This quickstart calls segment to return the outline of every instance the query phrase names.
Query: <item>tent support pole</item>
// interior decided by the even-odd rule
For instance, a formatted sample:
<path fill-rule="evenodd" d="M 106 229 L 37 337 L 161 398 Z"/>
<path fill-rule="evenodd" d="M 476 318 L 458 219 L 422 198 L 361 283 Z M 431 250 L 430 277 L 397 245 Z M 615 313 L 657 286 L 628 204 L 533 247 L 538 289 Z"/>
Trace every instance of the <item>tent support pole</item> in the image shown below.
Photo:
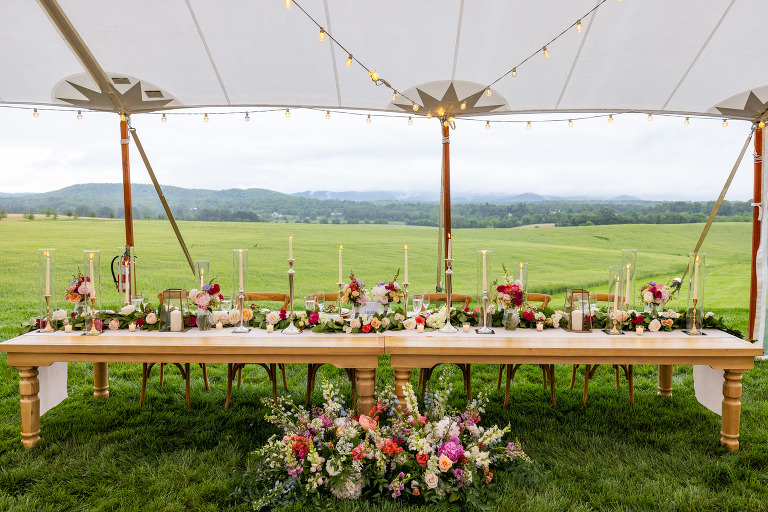
<path fill-rule="evenodd" d="M 154 173 L 135 129 L 131 127 L 130 131 L 150 177 L 167 216 L 169 220 L 190 267 L 191 271 L 195 276 L 194 264 L 188 250 L 174 217 L 169 207 Z"/>
<path fill-rule="evenodd" d="M 439 293 L 443 291 L 442 285 L 443 271 L 443 267 L 444 263 L 443 258 L 443 247 L 442 243 L 443 229 L 443 215 L 444 201 L 443 188 L 444 184 L 442 170 L 442 163 L 441 165 L 441 172 L 440 193 L 438 217 L 437 257 L 436 272 L 436 279 L 435 292 Z"/>
<path fill-rule="evenodd" d="M 756 339 L 755 332 L 755 322 L 757 313 L 756 309 L 757 297 L 757 254 L 760 243 L 760 239 L 762 215 L 761 206 L 759 206 L 762 202 L 762 178 L 763 144 L 762 129 L 757 128 L 755 133 L 754 146 L 755 150 L 754 157 L 754 180 L 753 205 L 752 247 L 751 268 L 750 294 L 749 303 L 749 315 L 748 340 Z"/>
<path fill-rule="evenodd" d="M 124 203 L 125 243 L 126 247 L 134 247 L 134 235 L 133 228 L 132 205 L 130 173 L 129 150 L 128 122 L 125 115 L 120 115 L 120 125 L 122 165 Z M 132 274 L 133 281 L 127 284 L 130 290 L 129 295 L 135 294 L 136 286 L 136 274 L 134 270 Z M 132 269 L 135 269 L 135 265 L 132 265 Z"/>
<path fill-rule="evenodd" d="M 450 126 L 441 119 L 442 135 L 442 142 L 443 148 L 442 157 L 443 169 L 442 167 L 443 195 L 443 226 L 444 230 L 443 237 L 443 246 L 445 249 L 447 259 L 448 241 L 451 237 L 451 206 L 450 183 L 450 156 L 449 147 L 450 141 L 449 134 Z M 447 271 L 447 262 L 444 267 Z"/>

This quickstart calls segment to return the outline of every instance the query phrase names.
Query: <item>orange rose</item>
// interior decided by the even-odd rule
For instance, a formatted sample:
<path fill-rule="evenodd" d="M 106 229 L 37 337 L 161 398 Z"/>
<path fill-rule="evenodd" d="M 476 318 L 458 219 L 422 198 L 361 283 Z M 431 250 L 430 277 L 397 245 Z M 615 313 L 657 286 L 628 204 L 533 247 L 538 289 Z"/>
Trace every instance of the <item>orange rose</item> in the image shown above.
<path fill-rule="evenodd" d="M 445 455 L 441 455 L 439 459 L 438 466 L 440 470 L 440 471 L 444 472 L 448 471 L 451 467 L 453 463 L 450 458 Z"/>
<path fill-rule="evenodd" d="M 253 317 L 253 313 L 248 309 L 243 309 L 242 315 L 244 323 L 245 322 L 250 321 Z"/>

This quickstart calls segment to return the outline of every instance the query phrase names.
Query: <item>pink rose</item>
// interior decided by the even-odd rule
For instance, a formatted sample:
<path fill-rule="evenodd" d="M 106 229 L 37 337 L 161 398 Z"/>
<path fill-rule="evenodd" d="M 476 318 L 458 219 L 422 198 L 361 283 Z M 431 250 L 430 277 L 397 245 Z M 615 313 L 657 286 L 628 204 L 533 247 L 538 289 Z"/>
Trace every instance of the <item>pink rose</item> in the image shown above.
<path fill-rule="evenodd" d="M 119 328 L 119 321 L 118 319 L 114 319 L 109 322 L 108 326 L 110 330 L 118 330 Z"/>
<path fill-rule="evenodd" d="M 377 427 L 377 423 L 374 419 L 369 416 L 365 415 L 361 415 L 358 420 L 358 422 L 364 430 L 368 431 L 369 430 L 375 430 Z"/>

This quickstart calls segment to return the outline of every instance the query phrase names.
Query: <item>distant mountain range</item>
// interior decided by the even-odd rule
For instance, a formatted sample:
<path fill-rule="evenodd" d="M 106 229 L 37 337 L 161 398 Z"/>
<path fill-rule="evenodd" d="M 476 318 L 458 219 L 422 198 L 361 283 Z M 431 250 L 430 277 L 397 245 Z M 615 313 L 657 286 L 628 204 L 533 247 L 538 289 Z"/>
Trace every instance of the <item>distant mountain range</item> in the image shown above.
<path fill-rule="evenodd" d="M 290 194 L 297 197 L 325 200 L 373 201 L 403 201 L 432 202 L 439 201 L 439 193 L 424 193 L 377 191 L 360 192 L 356 191 L 344 191 L 340 192 L 328 191 L 306 191 Z M 467 202 L 471 203 L 480 202 L 529 202 L 552 201 L 592 201 L 596 200 L 617 201 L 644 201 L 639 198 L 631 196 L 622 196 L 607 198 L 599 198 L 584 196 L 546 196 L 533 193 L 526 193 L 514 195 L 492 194 L 483 193 L 471 194 L 461 193 L 463 194 L 453 194 L 451 198 L 452 202 Z"/>

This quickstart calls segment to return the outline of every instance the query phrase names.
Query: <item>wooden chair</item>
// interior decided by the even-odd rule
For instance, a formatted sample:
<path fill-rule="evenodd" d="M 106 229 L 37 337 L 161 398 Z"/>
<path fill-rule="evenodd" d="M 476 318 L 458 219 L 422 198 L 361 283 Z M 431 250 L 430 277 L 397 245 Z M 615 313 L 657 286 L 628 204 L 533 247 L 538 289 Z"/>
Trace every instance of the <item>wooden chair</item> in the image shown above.
<path fill-rule="evenodd" d="M 190 394 L 191 390 L 190 375 L 190 363 L 185 363 L 183 367 L 180 363 L 173 363 L 179 370 L 186 384 L 186 403 L 187 407 L 191 407 L 191 401 Z M 146 387 L 148 378 L 152 369 L 156 363 L 143 363 L 142 374 L 142 380 L 139 404 L 142 405 L 146 396 Z M 169 299 L 185 299 L 188 293 L 185 289 L 180 291 L 168 292 L 170 294 Z M 205 363 L 198 363 L 202 370 L 206 390 L 210 390 L 210 387 L 207 375 L 207 367 Z M 159 385 L 164 386 L 164 368 L 167 363 L 159 363 Z M 158 299 L 162 305 L 165 292 L 159 292 Z"/>
<path fill-rule="evenodd" d="M 248 292 L 244 294 L 244 302 L 282 302 L 282 308 L 287 310 L 290 302 L 290 296 L 284 293 L 266 292 Z M 282 373 L 283 384 L 286 391 L 288 390 L 285 363 L 276 364 L 256 363 L 265 369 L 272 384 L 273 400 L 276 405 L 277 401 L 277 367 L 279 367 Z M 228 408 L 231 402 L 232 386 L 234 379 L 236 373 L 237 376 L 237 388 L 241 388 L 242 378 L 242 370 L 247 363 L 228 363 L 228 374 L 227 393 L 225 403 L 225 408 Z"/>
<path fill-rule="evenodd" d="M 471 401 L 471 364 L 456 363 L 462 373 L 462 376 L 466 391 L 468 401 Z M 421 388 L 422 399 L 426 390 L 426 384 L 431 378 L 433 371 L 438 365 L 428 368 L 420 368 L 417 387 Z M 459 304 L 464 308 L 468 308 L 473 296 L 464 294 L 457 294 L 451 293 L 451 306 Z M 446 302 L 447 298 L 447 293 L 430 293 L 424 295 L 428 296 L 431 303 L 437 304 Z"/>
<path fill-rule="evenodd" d="M 633 375 L 634 365 L 615 364 L 613 365 L 615 377 L 616 387 L 618 390 L 620 386 L 620 378 L 619 369 L 622 369 L 628 382 L 630 403 L 634 404 L 633 379 Z M 590 381 L 600 364 L 595 365 L 585 364 L 585 376 L 583 396 L 583 404 L 586 405 L 588 398 L 588 386 Z M 614 295 L 605 293 L 591 293 L 590 298 L 592 301 L 613 303 L 614 299 Z M 572 374 L 569 389 L 573 389 L 577 372 L 578 364 L 572 364 Z"/>
<path fill-rule="evenodd" d="M 503 372 L 506 366 L 507 373 L 506 378 L 505 396 L 503 408 L 506 409 L 508 406 L 511 381 L 521 364 L 503 364 L 499 366 L 497 385 L 498 390 L 501 386 Z M 556 408 L 554 365 L 540 364 L 542 372 L 542 381 L 545 389 L 550 388 L 552 406 Z M 537 307 L 546 308 L 551 300 L 551 295 L 538 293 L 527 293 L 526 298 L 526 302 L 538 302 L 542 303 Z"/>

